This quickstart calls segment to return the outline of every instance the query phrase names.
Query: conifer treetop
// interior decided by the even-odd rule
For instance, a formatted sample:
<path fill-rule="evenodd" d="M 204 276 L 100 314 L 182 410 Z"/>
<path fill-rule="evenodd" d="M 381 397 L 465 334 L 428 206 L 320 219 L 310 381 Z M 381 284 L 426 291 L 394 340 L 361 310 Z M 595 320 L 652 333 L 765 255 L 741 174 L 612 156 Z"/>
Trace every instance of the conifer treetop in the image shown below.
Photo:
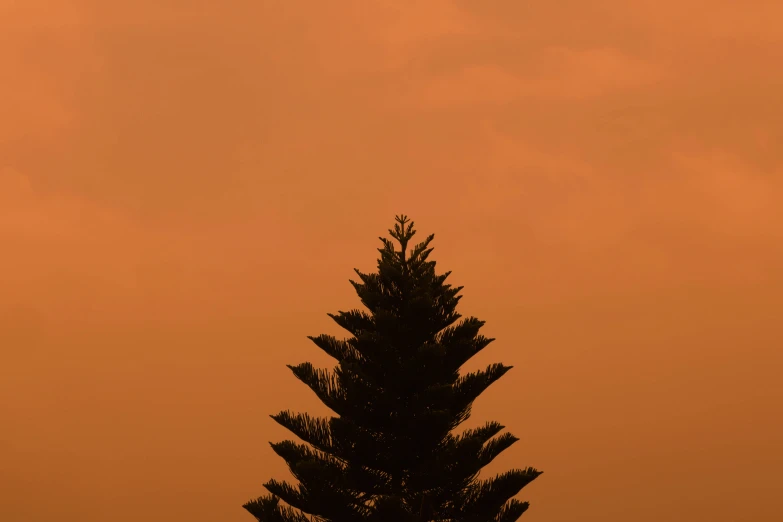
<path fill-rule="evenodd" d="M 451 432 L 470 417 L 474 400 L 512 368 L 498 362 L 478 371 L 460 374 L 460 367 L 494 340 L 478 333 L 485 323 L 472 316 L 458 322 L 461 317 L 456 310 L 462 288 L 445 283 L 450 273 L 436 274 L 434 261 L 428 261 L 434 233 L 408 251 L 408 246 L 415 233 L 413 221 L 401 213 L 389 233 L 400 245 L 399 251 L 390 239 L 382 237 L 377 272 L 367 274 L 354 269 L 360 281 L 349 280 L 367 311 L 355 309 L 328 315 L 351 336 L 342 340 L 325 334 L 308 338 L 338 363 L 334 370 L 318 369 L 308 362 L 287 366 L 336 415 L 317 419 L 305 413 L 281 412 L 271 417 L 304 442 L 285 441 L 271 444 L 273 451 L 285 460 L 298 485 L 272 479 L 264 485 L 269 494 L 243 505 L 260 522 L 515 522 L 527 509 L 529 504 L 512 498 L 542 473 L 534 468 L 517 468 L 485 480 L 477 478 L 482 469 L 518 440 L 496 421 L 456 434 Z"/>

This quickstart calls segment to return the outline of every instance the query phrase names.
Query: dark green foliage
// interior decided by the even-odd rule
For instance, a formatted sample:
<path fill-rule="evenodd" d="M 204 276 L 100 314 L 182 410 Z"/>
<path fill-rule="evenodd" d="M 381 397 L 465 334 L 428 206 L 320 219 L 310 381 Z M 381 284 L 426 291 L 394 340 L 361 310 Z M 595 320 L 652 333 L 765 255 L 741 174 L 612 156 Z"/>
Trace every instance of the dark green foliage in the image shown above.
<path fill-rule="evenodd" d="M 355 269 L 361 282 L 350 281 L 368 312 L 354 310 L 329 316 L 353 336 L 342 341 L 327 335 L 309 338 L 339 363 L 333 372 L 315 368 L 309 363 L 288 367 L 337 415 L 326 420 L 285 411 L 271 417 L 307 444 L 286 441 L 272 444 L 272 449 L 286 461 L 299 486 L 271 480 L 264 485 L 270 494 L 243 506 L 261 522 L 351 522 L 366 521 L 389 522 L 511 522 L 517 520 L 529 505 L 512 498 L 541 473 L 533 468 L 513 470 L 486 481 L 477 479 L 480 470 L 517 440 L 495 421 L 455 436 L 451 432 L 470 416 L 473 401 L 512 367 L 493 363 L 484 370 L 459 376 L 460 367 L 494 340 L 478 334 L 484 323 L 472 317 L 457 323 L 461 316 L 455 311 L 461 288 L 444 283 L 450 272 L 436 276 L 434 261 L 427 261 L 433 234 L 406 255 L 407 245 L 415 232 L 405 216 L 399 216 L 391 236 L 401 244 L 398 252 L 391 241 L 384 238 L 377 273 L 364 274 Z"/>

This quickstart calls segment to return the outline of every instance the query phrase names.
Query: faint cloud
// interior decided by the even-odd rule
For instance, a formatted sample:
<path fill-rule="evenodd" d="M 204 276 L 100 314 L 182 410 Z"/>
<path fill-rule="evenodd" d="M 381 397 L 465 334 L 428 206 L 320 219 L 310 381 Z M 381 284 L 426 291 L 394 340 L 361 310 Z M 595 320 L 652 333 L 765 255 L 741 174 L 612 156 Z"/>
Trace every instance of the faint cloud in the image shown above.
<path fill-rule="evenodd" d="M 83 89 L 85 72 L 93 67 L 100 66 L 100 60 L 94 51 L 94 44 L 88 36 L 89 21 L 86 11 L 79 2 L 27 0 L 23 1 L 0 2 L 0 61 L 3 65 L 0 72 L 0 147 L 59 137 L 61 132 L 74 126 L 80 116 L 76 102 Z M 9 156 L 17 151 L 10 149 Z"/>
<path fill-rule="evenodd" d="M 783 41 L 783 34 L 780 30 L 780 21 L 783 16 L 783 4 L 776 0 L 754 0 L 747 2 L 738 2 L 731 0 L 701 0 L 669 4 L 651 0 L 641 0 L 634 2 L 612 0 L 610 8 L 617 16 L 621 17 L 640 30 L 657 32 L 661 44 L 675 47 L 679 50 L 687 53 L 691 47 L 707 44 L 714 44 L 715 40 L 726 40 L 735 43 L 779 43 Z"/>
<path fill-rule="evenodd" d="M 22 201 L 29 200 L 33 193 L 32 185 L 28 177 L 23 175 L 15 169 L 9 166 L 1 166 L 0 171 L 0 201 L 3 204 L 2 208 L 7 209 L 11 206 L 20 204 Z"/>
<path fill-rule="evenodd" d="M 451 74 L 428 78 L 417 81 L 411 82 L 408 89 L 404 94 L 403 104 L 417 105 L 424 108 L 444 108 L 468 104 L 482 103 L 503 104 L 525 96 L 525 91 L 528 87 L 523 78 L 513 74 L 501 67 L 488 65 L 467 66 Z"/>
<path fill-rule="evenodd" d="M 698 216 L 698 220 L 718 233 L 751 237 L 783 239 L 783 216 L 779 203 L 783 198 L 783 171 L 779 168 L 771 175 L 760 171 L 737 155 L 717 148 L 683 148 L 671 151 L 671 163 L 674 170 L 683 174 L 687 189 L 693 199 L 690 204 L 698 203 L 703 212 Z"/>
<path fill-rule="evenodd" d="M 542 95 L 549 95 L 555 98 L 590 98 L 610 94 L 617 91 L 637 89 L 653 85 L 665 76 L 660 66 L 625 54 L 616 49 L 606 48 L 579 50 L 560 47 L 548 49 L 544 54 L 544 61 L 552 66 L 546 68 L 546 73 L 533 81 L 534 86 L 533 91 L 538 91 Z"/>
<path fill-rule="evenodd" d="M 371 2 L 357 1 L 343 2 L 337 10 L 334 3 L 323 3 L 316 16 L 296 18 L 304 39 L 312 45 L 312 53 L 318 57 L 319 67 L 329 73 L 348 75 L 398 73 L 413 62 L 429 56 L 437 47 L 451 40 L 491 33 L 492 29 L 459 7 L 452 0 L 431 0 L 424 2 L 413 2 L 384 0 Z M 269 15 L 291 17 L 295 9 L 290 5 L 269 8 Z"/>
<path fill-rule="evenodd" d="M 484 122 L 471 142 L 464 145 L 464 154 L 439 157 L 439 168 L 455 173 L 462 179 L 457 195 L 463 198 L 466 211 L 492 221 L 507 223 L 516 221 L 539 241 L 548 244 L 569 245 L 573 248 L 590 250 L 621 240 L 631 230 L 638 211 L 623 192 L 623 187 L 610 176 L 597 170 L 587 159 L 569 151 L 559 150 L 556 145 L 543 146 L 502 131 L 489 122 Z"/>
<path fill-rule="evenodd" d="M 459 8 L 452 0 L 433 0 L 425 2 L 403 2 L 386 0 L 382 2 L 362 2 L 362 10 L 372 10 L 371 17 L 369 11 L 366 17 L 378 21 L 369 33 L 370 37 L 383 49 L 386 61 L 390 67 L 400 66 L 415 56 L 422 46 L 448 38 L 470 36 L 483 33 L 488 29 L 469 13 Z"/>
<path fill-rule="evenodd" d="M 80 25 L 85 22 L 85 11 L 78 2 L 66 0 L 7 0 L 0 3 L 0 26 L 6 31 L 24 31 L 32 29 L 50 28 L 61 28 L 69 26 Z"/>
<path fill-rule="evenodd" d="M 6 65 L 0 71 L 0 113 L 2 117 L 0 124 L 0 145 L 13 140 L 30 136 L 41 137 L 51 137 L 72 124 L 75 118 L 75 112 L 58 91 L 58 87 L 50 82 L 50 76 L 41 72 L 39 68 L 26 62 L 23 55 L 6 47 L 0 51 L 0 58 Z"/>
<path fill-rule="evenodd" d="M 783 4 L 777 0 L 756 2 L 749 5 L 745 3 L 732 2 L 713 3 L 699 15 L 703 17 L 703 25 L 706 33 L 713 36 L 726 39 L 778 44 L 783 43 L 783 31 L 781 31 L 781 19 L 783 19 Z"/>
<path fill-rule="evenodd" d="M 57 190 L 37 190 L 34 178 L 11 166 L 0 167 L 0 233 L 4 239 L 19 239 L 30 245 L 34 243 L 47 244 L 53 248 L 63 248 L 62 254 L 44 259 L 46 263 L 66 260 L 70 255 L 77 255 L 80 247 L 100 250 L 102 254 L 122 257 L 122 254 L 133 254 L 133 249 L 129 244 L 135 241 L 144 241 L 153 244 L 176 231 L 159 223 L 148 223 L 133 219 L 129 214 L 93 200 L 75 191 Z M 122 253 L 118 246 L 125 244 L 131 249 Z"/>
<path fill-rule="evenodd" d="M 193 321 L 226 313 L 222 303 L 252 301 L 261 295 L 258 286 L 258 264 L 277 269 L 288 264 L 288 257 L 270 254 L 270 245 L 278 246 L 286 239 L 279 227 L 268 227 L 277 216 L 264 211 L 247 219 L 223 223 L 205 223 L 192 219 L 181 222 L 135 220 L 128 214 L 72 192 L 38 192 L 31 177 L 14 168 L 5 167 L 0 170 L 0 244 L 4 247 L 0 260 L 0 316 L 21 307 L 38 310 L 47 321 L 76 325 L 144 321 Z M 268 229 L 263 242 L 247 241 L 262 229 Z"/>
<path fill-rule="evenodd" d="M 579 50 L 564 48 L 549 48 L 541 53 L 536 59 L 513 69 L 491 64 L 466 66 L 452 73 L 410 82 L 402 102 L 425 108 L 443 108 L 462 105 L 479 104 L 503 104 L 522 99 L 557 100 L 580 100 L 609 95 L 617 92 L 645 88 L 661 80 L 664 75 L 662 68 L 654 64 L 637 59 L 613 49 L 595 49 Z"/>
<path fill-rule="evenodd" d="M 143 251 L 149 248 L 146 244 L 147 234 L 124 216 L 69 193 L 61 192 L 49 193 L 38 192 L 28 176 L 14 168 L 6 167 L 0 170 L 0 243 L 7 247 L 0 261 L 0 284 L 5 290 L 0 300 L 0 310 L 20 306 L 46 307 L 46 316 L 63 320 L 87 317 L 99 296 L 103 298 L 132 291 L 136 280 L 136 263 Z"/>

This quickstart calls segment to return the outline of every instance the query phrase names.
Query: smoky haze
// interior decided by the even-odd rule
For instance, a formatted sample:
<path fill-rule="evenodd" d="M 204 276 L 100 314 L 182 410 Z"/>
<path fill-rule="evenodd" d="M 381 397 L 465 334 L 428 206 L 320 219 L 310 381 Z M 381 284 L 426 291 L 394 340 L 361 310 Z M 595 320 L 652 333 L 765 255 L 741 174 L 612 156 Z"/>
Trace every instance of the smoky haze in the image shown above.
<path fill-rule="evenodd" d="M 515 368 L 477 400 L 469 426 L 496 419 L 520 438 L 486 473 L 529 465 L 546 471 L 523 495 L 532 504 L 525 521 L 772 522 L 783 520 L 779 499 L 783 400 L 783 204 L 783 60 L 782 3 L 767 1 L 493 1 L 193 1 L 1 0 L 0 16 L 0 521 L 9 522 L 249 521 L 240 504 L 264 492 L 261 483 L 288 474 L 267 443 L 290 436 L 267 416 L 283 409 L 326 415 L 324 407 L 284 366 L 309 360 L 318 366 L 333 365 L 305 336 L 326 333 L 345 336 L 325 314 L 360 306 L 347 279 L 374 268 L 379 242 L 399 212 L 414 219 L 419 239 L 435 232 L 433 258 L 465 295 L 457 311 L 488 321 L 482 333 L 498 339 L 465 369 L 500 361 Z"/>

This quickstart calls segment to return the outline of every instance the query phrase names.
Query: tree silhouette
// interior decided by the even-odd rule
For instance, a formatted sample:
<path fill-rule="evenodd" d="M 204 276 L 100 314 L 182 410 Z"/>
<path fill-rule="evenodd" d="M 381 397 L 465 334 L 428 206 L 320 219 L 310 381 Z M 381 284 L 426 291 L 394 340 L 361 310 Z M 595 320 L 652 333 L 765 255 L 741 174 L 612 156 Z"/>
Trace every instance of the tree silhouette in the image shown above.
<path fill-rule="evenodd" d="M 263 484 L 269 493 L 242 506 L 261 522 L 355 522 L 362 521 L 395 522 L 451 521 L 456 522 L 509 522 L 517 520 L 529 505 L 512 497 L 542 473 L 532 468 L 515 469 L 485 481 L 478 478 L 479 471 L 518 439 L 494 421 L 454 436 L 451 432 L 470 416 L 473 401 L 512 367 L 494 363 L 484 370 L 459 376 L 460 367 L 494 340 L 478 334 L 484 322 L 471 317 L 457 323 L 461 316 L 455 311 L 461 288 L 444 283 L 450 272 L 436 276 L 434 261 L 427 261 L 433 234 L 406 254 L 407 244 L 416 232 L 406 216 L 398 216 L 390 235 L 401 245 L 397 252 L 391 240 L 383 238 L 377 273 L 365 274 L 355 270 L 361 282 L 350 281 L 368 312 L 357 310 L 328 315 L 353 336 L 342 341 L 327 335 L 308 338 L 339 363 L 332 372 L 305 363 L 288 367 L 337 415 L 328 419 L 284 411 L 271 417 L 307 444 L 285 441 L 271 444 L 274 451 L 286 461 L 299 487 L 275 479 Z"/>

